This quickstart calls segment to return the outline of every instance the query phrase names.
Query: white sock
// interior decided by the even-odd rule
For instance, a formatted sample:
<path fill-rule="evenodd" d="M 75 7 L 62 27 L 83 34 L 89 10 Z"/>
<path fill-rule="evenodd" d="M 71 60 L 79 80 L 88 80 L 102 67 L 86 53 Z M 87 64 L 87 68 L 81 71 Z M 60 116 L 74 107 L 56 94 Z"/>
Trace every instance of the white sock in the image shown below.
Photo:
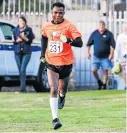
<path fill-rule="evenodd" d="M 53 120 L 56 118 L 58 118 L 58 98 L 52 97 L 50 99 L 50 105 L 52 114 Z"/>

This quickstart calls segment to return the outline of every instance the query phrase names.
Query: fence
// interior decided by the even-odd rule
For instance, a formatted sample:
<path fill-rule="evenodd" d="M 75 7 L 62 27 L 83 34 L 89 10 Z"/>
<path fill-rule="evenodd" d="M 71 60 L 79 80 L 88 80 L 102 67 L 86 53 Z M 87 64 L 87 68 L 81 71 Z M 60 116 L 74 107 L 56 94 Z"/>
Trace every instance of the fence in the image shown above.
<path fill-rule="evenodd" d="M 93 9 L 97 10 L 98 2 L 98 0 L 1 0 L 0 3 L 0 13 L 1 11 L 3 15 L 8 14 L 9 17 L 12 13 L 15 14 L 18 12 L 20 14 L 22 12 L 26 13 L 27 12 L 32 13 L 30 12 L 36 13 L 36 12 L 40 14 L 41 13 L 47 14 L 46 13 L 51 11 L 51 5 L 55 2 L 60 1 L 58 2 L 63 2 L 65 4 L 66 8 L 66 10 L 86 10 L 90 9 L 95 10 Z"/>
<path fill-rule="evenodd" d="M 91 32 L 97 28 L 97 22 L 100 18 L 98 11 L 94 8 L 95 9 L 94 13 L 93 10 L 87 10 L 93 8 L 90 3 L 87 3 L 88 1 L 92 3 L 94 1 L 92 0 L 91 1 L 87 0 L 86 3 L 82 0 L 74 0 L 72 6 L 67 8 L 66 11 L 65 17 L 74 23 L 78 28 L 82 34 L 82 36 L 84 44 L 83 48 L 79 49 L 78 48 L 74 48 L 75 58 L 76 56 L 76 61 L 74 66 L 76 74 L 76 85 L 82 87 L 87 86 L 85 87 L 91 86 L 95 86 L 96 82 L 91 72 L 91 61 L 87 59 L 86 54 L 86 43 Z M 41 25 L 46 21 L 50 19 L 50 15 L 46 12 L 50 10 L 52 2 L 58 1 L 56 0 L 17 0 L 18 7 L 17 10 L 15 4 L 16 0 L 9 0 L 8 1 L 8 5 L 6 5 L 6 0 L 3 0 L 3 4 L 0 7 L 0 11 L 2 11 L 0 15 L 0 18 L 8 20 L 14 22 L 12 23 L 16 23 L 17 20 L 19 15 L 21 14 L 26 16 L 28 23 L 33 29 L 38 39 L 40 38 Z M 121 13 L 123 12 L 109 12 L 109 30 L 111 30 L 114 34 L 116 40 L 117 36 L 121 31 L 121 27 L 123 22 L 127 22 L 127 12 Z M 109 82 L 112 82 L 112 74 L 108 77 L 110 78 Z M 113 84 L 109 84 L 111 88 L 113 87 Z M 11 1 L 12 1 L 13 5 L 12 7 L 11 5 Z M 35 4 L 34 3 L 38 2 L 39 3 Z M 63 0 L 60 1 L 63 2 Z M 101 71 L 100 74 L 101 76 Z"/>
<path fill-rule="evenodd" d="M 96 84 L 95 78 L 93 76 L 90 70 L 91 70 L 91 60 L 88 60 L 86 56 L 86 44 L 90 34 L 91 34 L 92 30 L 93 32 L 97 27 L 97 20 L 101 18 L 100 17 L 96 15 L 95 17 L 95 13 L 94 12 L 93 16 L 89 17 L 89 18 L 87 17 L 83 20 L 79 22 L 77 22 L 77 26 L 81 33 L 82 33 L 83 37 L 83 39 L 84 45 L 82 49 L 77 49 L 79 50 L 74 49 L 75 55 L 79 55 L 80 56 L 76 56 L 76 64 L 75 62 L 76 76 L 77 86 L 95 86 Z M 127 22 L 127 11 L 123 12 L 113 12 L 113 15 L 112 12 L 109 12 L 109 16 L 108 23 L 109 30 L 113 32 L 115 40 L 117 39 L 117 35 L 122 32 L 122 24 L 123 22 Z M 109 84 L 108 82 L 109 88 L 113 88 L 114 86 L 114 78 L 112 74 L 110 72 L 109 77 Z M 100 74 L 101 76 L 101 72 L 100 70 Z"/>
<path fill-rule="evenodd" d="M 110 12 L 109 13 L 109 30 L 111 30 L 114 34 L 115 39 L 116 39 L 118 34 L 121 33 L 122 27 L 122 23 L 127 22 L 127 11 L 121 12 L 122 11 L 118 12 L 112 12 L 114 13 Z"/>
<path fill-rule="evenodd" d="M 37 40 L 38 38 L 39 40 L 41 31 L 40 30 L 43 23 L 48 20 L 48 17 L 51 10 L 51 5 L 55 2 L 59 1 L 64 3 L 66 8 L 66 11 L 71 11 L 70 15 L 72 13 L 72 9 L 74 11 L 87 11 L 88 9 L 97 10 L 98 0 L 94 1 L 96 0 L 0 0 L 0 19 L 8 20 L 12 22 L 12 23 L 16 23 L 20 15 L 24 15 L 27 19 L 29 25 L 32 26 L 32 27 L 36 33 Z M 80 16 L 82 17 L 81 14 Z"/>

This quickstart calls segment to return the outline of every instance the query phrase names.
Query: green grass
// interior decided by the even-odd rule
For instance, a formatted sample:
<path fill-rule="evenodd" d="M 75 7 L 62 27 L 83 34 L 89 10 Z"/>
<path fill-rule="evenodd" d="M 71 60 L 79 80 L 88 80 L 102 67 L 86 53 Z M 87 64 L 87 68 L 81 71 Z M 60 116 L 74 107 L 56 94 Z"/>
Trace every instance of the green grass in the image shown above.
<path fill-rule="evenodd" d="M 67 95 L 66 101 L 66 105 L 64 109 L 59 111 L 59 117 L 62 122 L 63 126 L 62 128 L 57 131 L 62 132 L 111 132 L 109 131 L 116 132 L 125 132 L 126 122 L 126 95 L 125 91 L 119 91 L 115 90 L 111 91 L 112 90 L 108 91 L 89 91 L 73 92 L 69 92 Z M 0 132 L 51 132 L 53 131 L 51 123 L 51 115 L 49 105 L 49 94 L 47 93 L 28 93 L 24 94 L 18 93 L 19 94 L 15 93 L 11 92 L 13 93 L 0 93 Z"/>

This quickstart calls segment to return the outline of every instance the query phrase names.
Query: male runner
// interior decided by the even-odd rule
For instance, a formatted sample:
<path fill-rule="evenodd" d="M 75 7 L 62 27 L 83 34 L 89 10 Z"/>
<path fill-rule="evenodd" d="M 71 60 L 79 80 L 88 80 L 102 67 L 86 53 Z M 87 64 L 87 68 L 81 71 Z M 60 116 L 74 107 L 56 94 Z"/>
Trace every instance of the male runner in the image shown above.
<path fill-rule="evenodd" d="M 56 129 L 60 128 L 62 125 L 59 120 L 58 117 L 58 108 L 61 109 L 64 107 L 66 92 L 67 94 L 67 89 L 69 81 L 69 76 L 72 70 L 72 65 L 74 62 L 74 58 L 71 46 L 80 47 L 82 47 L 83 43 L 81 39 L 81 35 L 77 29 L 74 25 L 64 18 L 65 11 L 65 7 L 63 3 L 57 2 L 52 5 L 52 21 L 47 23 L 43 25 L 42 30 L 42 46 L 41 61 L 44 62 L 46 58 L 48 81 L 51 89 L 50 91 L 51 95 L 50 100 L 50 105 L 53 119 L 52 124 L 53 124 L 53 128 Z M 57 98 L 57 93 L 59 93 L 59 98 Z"/>

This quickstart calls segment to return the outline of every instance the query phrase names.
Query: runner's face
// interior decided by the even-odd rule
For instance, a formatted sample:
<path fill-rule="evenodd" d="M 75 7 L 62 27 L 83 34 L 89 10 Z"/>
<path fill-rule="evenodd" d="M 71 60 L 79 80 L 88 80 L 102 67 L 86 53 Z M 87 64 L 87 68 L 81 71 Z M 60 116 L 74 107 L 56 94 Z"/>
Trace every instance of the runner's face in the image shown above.
<path fill-rule="evenodd" d="M 54 21 L 54 22 L 59 23 L 63 21 L 64 13 L 64 8 L 62 7 L 54 7 L 52 11 L 52 17 Z"/>

